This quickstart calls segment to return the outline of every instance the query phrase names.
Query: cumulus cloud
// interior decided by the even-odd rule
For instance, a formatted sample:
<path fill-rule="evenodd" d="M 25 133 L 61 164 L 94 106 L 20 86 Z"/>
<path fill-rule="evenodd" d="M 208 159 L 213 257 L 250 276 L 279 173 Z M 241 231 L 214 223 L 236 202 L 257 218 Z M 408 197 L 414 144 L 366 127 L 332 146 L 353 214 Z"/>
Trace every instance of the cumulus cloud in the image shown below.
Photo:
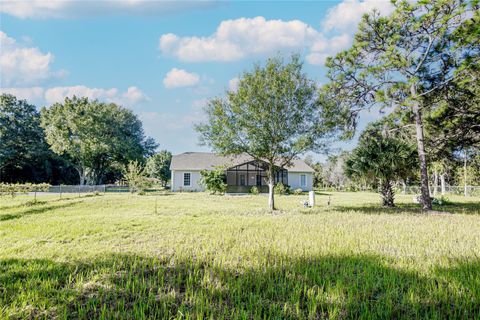
<path fill-rule="evenodd" d="M 5 88 L 1 87 L 0 90 L 1 94 L 5 93 L 13 95 L 18 99 L 23 100 L 27 100 L 29 103 L 34 104 L 38 104 L 43 102 L 44 94 L 44 89 L 41 87 L 14 88 Z"/>
<path fill-rule="evenodd" d="M 67 18 L 109 15 L 163 15 L 195 9 L 207 8 L 215 5 L 215 1 L 164 1 L 142 0 L 99 0 L 95 1 L 75 0 L 56 0 L 52 1 L 38 0 L 2 0 L 2 4 L 0 7 L 0 12 L 6 13 L 19 18 Z"/>
<path fill-rule="evenodd" d="M 190 73 L 182 69 L 172 68 L 166 75 L 164 79 L 163 78 L 163 83 L 166 88 L 175 88 L 193 86 L 199 83 L 200 79 L 199 75 L 195 73 Z"/>
<path fill-rule="evenodd" d="M 375 7 L 382 14 L 388 14 L 392 12 L 394 6 L 387 0 L 345 0 L 329 10 L 326 17 L 322 23 L 323 30 L 318 30 L 299 20 L 268 20 L 261 16 L 253 18 L 243 18 L 222 21 L 212 35 L 203 37 L 195 36 L 181 36 L 171 33 L 161 35 L 159 39 L 159 49 L 164 55 L 175 57 L 181 61 L 190 62 L 217 61 L 225 62 L 239 60 L 248 56 L 270 54 L 280 51 L 298 51 L 307 53 L 306 59 L 309 63 L 322 65 L 326 58 L 346 48 L 351 44 L 356 27 L 363 14 L 372 11 Z"/>
<path fill-rule="evenodd" d="M 383 15 L 390 14 L 393 10 L 393 6 L 389 0 L 366 0 L 362 1 L 356 0 L 345 0 L 340 3 L 329 10 L 325 19 L 322 25 L 326 30 L 330 30 L 334 29 L 344 31 L 356 30 L 356 28 L 361 19 L 364 14 L 376 9 Z"/>
<path fill-rule="evenodd" d="M 280 20 L 267 20 L 263 17 L 256 17 L 254 18 L 241 18 L 233 20 L 222 21 L 216 30 L 215 33 L 207 37 L 180 37 L 172 33 L 161 35 L 159 42 L 159 48 L 162 53 L 176 57 L 181 60 L 190 62 L 201 61 L 232 61 L 240 59 L 248 55 L 274 52 L 283 49 L 296 49 L 304 47 L 314 42 L 319 33 L 313 28 L 301 21 L 297 20 L 286 21 Z"/>
<path fill-rule="evenodd" d="M 81 85 L 76 86 L 54 87 L 46 90 L 44 96 L 45 100 L 49 105 L 58 102 L 62 102 L 67 97 L 71 97 L 75 96 L 80 97 L 87 97 L 90 99 L 98 99 L 99 101 L 119 104 L 130 107 L 150 99 L 138 88 L 133 86 L 128 88 L 126 92 L 121 92 L 116 88 L 105 89 L 101 88 L 91 88 Z"/>
<path fill-rule="evenodd" d="M 41 52 L 37 47 L 26 47 L 20 44 L 14 39 L 10 37 L 5 33 L 0 30 L 0 78 L 2 86 L 17 85 L 28 85 L 37 84 L 52 77 L 56 77 L 62 75 L 65 71 L 51 72 L 51 65 L 55 57 L 50 52 L 46 53 Z"/>

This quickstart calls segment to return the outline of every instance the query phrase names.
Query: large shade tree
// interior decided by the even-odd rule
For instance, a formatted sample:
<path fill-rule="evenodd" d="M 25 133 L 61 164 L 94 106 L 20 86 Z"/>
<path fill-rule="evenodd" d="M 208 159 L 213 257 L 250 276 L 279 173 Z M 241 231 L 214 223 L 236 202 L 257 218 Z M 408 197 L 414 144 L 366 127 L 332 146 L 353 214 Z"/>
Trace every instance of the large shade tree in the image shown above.
<path fill-rule="evenodd" d="M 248 154 L 253 158 L 266 163 L 269 189 L 269 208 L 274 211 L 274 179 L 276 170 L 289 165 L 293 159 L 308 151 L 321 149 L 324 144 L 324 139 L 332 135 L 336 128 L 332 123 L 326 123 L 320 104 L 319 96 L 316 84 L 302 72 L 302 62 L 298 56 L 293 56 L 289 62 L 280 57 L 268 59 L 265 65 L 256 65 L 252 71 L 244 73 L 240 79 L 237 90 L 227 92 L 226 96 L 210 100 L 206 108 L 207 122 L 196 127 L 200 134 L 201 142 L 208 145 L 215 151 L 221 154 L 228 155 Z"/>
<path fill-rule="evenodd" d="M 472 64 L 472 56 L 478 46 L 471 45 L 473 41 L 479 41 L 474 37 L 468 37 L 466 43 L 460 41 L 459 33 L 470 20 L 476 7 L 476 1 L 470 2 L 459 0 L 426 0 L 417 2 L 401 1 L 394 1 L 395 10 L 390 16 L 382 17 L 376 12 L 364 16 L 361 22 L 352 47 L 327 61 L 328 75 L 331 81 L 326 90 L 340 103 L 340 110 L 347 110 L 350 114 L 351 123 L 355 123 L 358 113 L 362 110 L 379 106 L 382 108 L 392 106 L 402 109 L 413 114 L 413 122 L 416 129 L 417 151 L 420 164 L 422 205 L 425 210 L 431 209 L 431 201 L 429 193 L 423 117 L 426 108 L 431 107 L 430 97 L 437 95 L 448 83 L 466 75 L 462 70 L 468 65 Z"/>
<path fill-rule="evenodd" d="M 107 172 L 113 170 L 120 174 L 123 167 L 131 161 L 137 160 L 143 162 L 144 157 L 151 155 L 156 147 L 155 141 L 145 136 L 141 122 L 132 111 L 112 103 L 108 104 L 97 101 L 91 101 L 87 98 L 80 98 L 74 97 L 65 99 L 64 103 L 56 103 L 50 107 L 41 109 L 41 124 L 45 131 L 47 141 L 54 152 L 66 155 L 71 161 L 78 172 L 80 184 L 97 184 L 101 182 Z"/>

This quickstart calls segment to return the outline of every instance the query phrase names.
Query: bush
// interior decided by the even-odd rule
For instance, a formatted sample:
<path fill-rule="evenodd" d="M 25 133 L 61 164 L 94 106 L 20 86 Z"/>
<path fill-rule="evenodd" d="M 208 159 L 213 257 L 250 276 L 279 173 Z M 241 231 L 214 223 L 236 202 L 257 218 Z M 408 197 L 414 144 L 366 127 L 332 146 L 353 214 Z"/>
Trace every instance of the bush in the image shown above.
<path fill-rule="evenodd" d="M 433 198 L 432 201 L 433 204 L 444 205 L 448 205 L 453 203 L 446 197 L 442 195 L 440 198 Z"/>
<path fill-rule="evenodd" d="M 289 186 L 285 185 L 284 184 L 280 182 L 281 183 L 277 183 L 274 188 L 274 193 L 276 194 L 283 195 L 288 194 L 290 190 L 289 191 Z"/>
<path fill-rule="evenodd" d="M 42 192 L 46 192 L 50 189 L 50 185 L 45 183 L 37 184 L 25 183 L 27 184 L 10 184 L 0 183 L 0 196 L 5 195 L 10 195 L 14 197 L 16 193 Z"/>
<path fill-rule="evenodd" d="M 303 194 L 303 190 L 300 188 L 298 188 L 294 190 L 293 193 L 293 194 L 297 195 L 301 195 Z"/>
<path fill-rule="evenodd" d="M 258 195 L 259 194 L 259 190 L 257 186 L 254 186 L 250 188 L 250 193 L 254 195 Z"/>
<path fill-rule="evenodd" d="M 221 170 L 202 170 L 200 173 L 202 177 L 200 182 L 205 186 L 208 191 L 213 194 L 219 193 L 221 194 L 226 192 L 227 186 L 225 182 L 226 178 L 225 171 Z"/>

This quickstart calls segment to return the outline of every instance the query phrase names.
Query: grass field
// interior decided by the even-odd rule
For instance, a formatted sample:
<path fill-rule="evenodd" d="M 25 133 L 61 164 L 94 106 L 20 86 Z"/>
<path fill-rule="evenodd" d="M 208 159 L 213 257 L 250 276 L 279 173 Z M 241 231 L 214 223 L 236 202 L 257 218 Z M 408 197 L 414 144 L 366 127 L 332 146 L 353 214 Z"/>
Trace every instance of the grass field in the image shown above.
<path fill-rule="evenodd" d="M 281 196 L 277 198 L 278 212 L 271 214 L 265 210 L 267 200 L 266 196 L 212 196 L 204 194 L 185 193 L 141 196 L 125 194 L 110 194 L 68 199 L 42 195 L 36 204 L 28 203 L 33 197 L 0 198 L 0 318 L 147 319 L 159 318 L 184 319 L 317 319 L 321 318 L 338 319 L 480 319 L 480 198 L 449 197 L 453 204 L 436 208 L 453 214 L 423 214 L 411 202 L 411 196 L 398 196 L 399 209 L 387 209 L 379 207 L 379 195 L 369 193 L 332 193 L 330 207 L 326 206 L 328 195 L 317 195 L 318 207 L 311 209 L 302 208 L 301 202 L 307 196 Z"/>

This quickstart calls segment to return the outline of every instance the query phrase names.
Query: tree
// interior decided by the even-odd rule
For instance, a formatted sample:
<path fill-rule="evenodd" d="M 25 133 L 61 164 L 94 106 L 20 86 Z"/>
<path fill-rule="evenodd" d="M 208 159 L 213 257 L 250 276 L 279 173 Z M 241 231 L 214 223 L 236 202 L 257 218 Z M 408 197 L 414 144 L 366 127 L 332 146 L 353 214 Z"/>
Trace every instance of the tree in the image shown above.
<path fill-rule="evenodd" d="M 147 187 L 149 183 L 147 179 L 147 176 L 144 169 L 140 163 L 140 162 L 136 161 L 130 161 L 125 167 L 123 172 L 123 176 L 127 183 L 129 187 L 131 193 L 144 191 Z"/>
<path fill-rule="evenodd" d="M 425 148 L 423 122 L 422 116 L 425 108 L 429 107 L 429 99 L 434 96 L 450 82 L 465 74 L 461 72 L 456 73 L 475 48 L 470 42 L 463 44 L 458 41 L 458 30 L 462 28 L 472 14 L 474 6 L 460 0 L 426 0 L 413 3 L 406 1 L 394 1 L 395 10 L 389 17 L 380 17 L 377 11 L 364 16 L 361 22 L 352 47 L 326 62 L 329 69 L 328 75 L 331 81 L 326 90 L 340 102 L 337 108 L 343 111 L 348 110 L 351 116 L 347 119 L 354 123 L 359 111 L 378 106 L 382 108 L 391 106 L 412 112 L 416 129 L 417 151 L 420 164 L 422 201 L 423 209 L 431 210 L 431 202 L 428 186 L 427 162 Z M 475 41 L 475 37 L 471 37 L 471 41 Z"/>
<path fill-rule="evenodd" d="M 228 91 L 225 98 L 216 98 L 209 101 L 206 109 L 207 119 L 206 123 L 196 126 L 201 142 L 208 145 L 220 154 L 229 155 L 247 154 L 256 160 L 265 162 L 267 169 L 267 177 L 269 188 L 269 209 L 274 210 L 274 179 L 276 170 L 289 165 L 293 159 L 306 152 L 323 147 L 323 138 L 331 134 L 335 128 L 325 125 L 316 84 L 305 75 L 302 70 L 302 63 L 298 56 L 294 56 L 286 64 L 282 58 L 268 59 L 264 66 L 256 65 L 252 72 L 245 72 L 239 81 L 237 91 Z"/>
<path fill-rule="evenodd" d="M 200 173 L 202 177 L 201 182 L 206 188 L 209 191 L 213 194 L 219 193 L 221 194 L 226 192 L 227 184 L 225 183 L 226 179 L 225 172 L 224 170 L 202 170 Z"/>
<path fill-rule="evenodd" d="M 323 174 L 323 168 L 321 163 L 317 161 L 315 162 L 312 157 L 309 154 L 304 160 L 306 164 L 308 164 L 313 170 L 314 168 L 313 179 L 313 186 L 315 187 L 319 187 L 322 185 L 323 179 L 322 180 Z"/>
<path fill-rule="evenodd" d="M 150 138 L 145 137 L 141 122 L 133 112 L 127 109 L 120 107 L 113 103 L 107 104 L 96 101 L 90 101 L 86 98 L 73 97 L 72 99 L 68 98 L 62 103 L 57 103 L 48 108 L 42 108 L 41 113 L 41 124 L 45 131 L 47 141 L 55 153 L 68 156 L 78 172 L 80 184 L 97 184 L 101 183 L 106 173 L 110 171 L 121 172 L 123 166 L 133 160 L 143 161 L 143 157 L 151 155 L 156 147 L 155 142 Z"/>
<path fill-rule="evenodd" d="M 360 140 L 358 145 L 347 159 L 345 163 L 345 171 L 347 175 L 353 179 L 363 178 L 370 182 L 378 183 L 380 192 L 382 196 L 382 202 L 384 206 L 394 207 L 394 194 L 393 183 L 397 180 L 401 179 L 405 180 L 411 174 L 413 169 L 417 166 L 417 161 L 415 155 L 415 148 L 411 145 L 399 139 L 391 137 L 378 135 L 366 134 Z"/>
<path fill-rule="evenodd" d="M 170 167 L 172 156 L 171 151 L 163 150 L 158 153 L 153 155 L 147 159 L 145 170 L 149 177 L 159 179 L 162 183 L 163 186 L 165 186 L 169 179 L 171 174 Z"/>

